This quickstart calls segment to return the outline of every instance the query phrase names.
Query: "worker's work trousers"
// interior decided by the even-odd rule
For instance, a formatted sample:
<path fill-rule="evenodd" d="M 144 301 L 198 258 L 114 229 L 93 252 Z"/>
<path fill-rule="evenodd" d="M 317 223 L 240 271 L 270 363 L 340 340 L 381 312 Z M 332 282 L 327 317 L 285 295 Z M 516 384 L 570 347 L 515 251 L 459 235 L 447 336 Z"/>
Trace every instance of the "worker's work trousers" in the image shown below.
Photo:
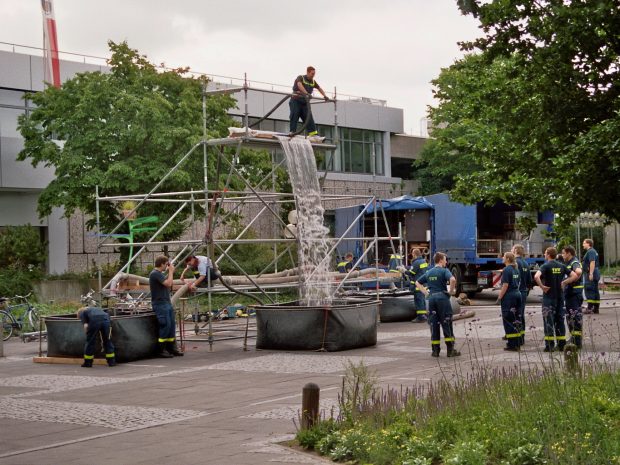
<path fill-rule="evenodd" d="M 297 125 L 300 118 L 304 124 L 307 120 L 306 130 L 309 136 L 316 135 L 317 131 L 315 123 L 312 115 L 310 112 L 309 107 L 310 103 L 306 103 L 306 101 L 300 98 L 298 99 L 291 98 L 289 102 L 290 112 L 290 132 L 293 133 L 297 132 Z"/>
<path fill-rule="evenodd" d="M 209 280 L 212 284 L 215 280 L 217 280 L 219 276 L 217 272 L 212 268 L 209 267 L 207 270 L 208 274 L 199 284 L 197 287 L 202 288 L 207 288 L 209 284 Z M 195 279 L 201 278 L 199 273 L 195 273 L 194 275 Z"/>
<path fill-rule="evenodd" d="M 426 300 L 424 295 L 421 291 L 415 290 L 413 292 L 414 299 L 414 303 L 417 317 L 423 317 L 429 314 L 426 305 Z"/>
<path fill-rule="evenodd" d="M 600 305 L 600 298 L 599 285 L 600 273 L 596 269 L 592 280 L 588 280 L 589 276 L 587 274 L 584 278 L 584 288 L 585 298 L 588 308 L 589 309 L 598 308 Z"/>
<path fill-rule="evenodd" d="M 550 349 L 554 347 L 556 342 L 559 348 L 562 350 L 566 343 L 566 332 L 564 320 L 564 304 L 562 296 L 554 298 L 544 295 L 543 294 L 542 315 L 543 313 L 545 347 Z"/>
<path fill-rule="evenodd" d="M 525 311 L 526 301 L 529 294 L 529 290 L 520 290 L 521 300 L 520 309 L 520 316 L 522 325 L 521 330 L 520 345 L 524 345 L 525 339 L 526 327 L 526 318 Z"/>
<path fill-rule="evenodd" d="M 501 301 L 501 309 L 503 324 L 507 341 L 507 348 L 518 348 L 521 344 L 521 333 L 522 329 L 521 310 L 521 293 L 517 290 L 511 290 L 505 294 Z"/>
<path fill-rule="evenodd" d="M 152 306 L 158 320 L 159 326 L 159 335 L 158 342 L 160 343 L 175 342 L 175 337 L 176 327 L 174 311 L 172 304 L 169 302 L 153 302 Z"/>
<path fill-rule="evenodd" d="M 428 300 L 429 321 L 431 332 L 431 339 L 432 351 L 436 353 L 440 353 L 440 342 L 441 344 L 440 327 L 443 331 L 444 339 L 449 352 L 454 346 L 455 340 L 452 321 L 452 309 L 448 295 L 443 293 L 431 294 Z"/>
<path fill-rule="evenodd" d="M 580 288 L 565 294 L 565 310 L 567 323 L 571 337 L 571 342 L 580 347 L 582 346 L 582 321 L 583 317 L 582 312 L 582 307 L 583 299 Z"/>
<path fill-rule="evenodd" d="M 111 340 L 111 325 L 109 317 L 105 316 L 96 316 L 89 319 L 86 335 L 86 341 L 84 349 L 84 360 L 94 360 L 97 338 L 100 335 L 102 343 L 102 347 L 106 354 L 106 359 L 112 359 L 115 357 L 114 346 Z"/>

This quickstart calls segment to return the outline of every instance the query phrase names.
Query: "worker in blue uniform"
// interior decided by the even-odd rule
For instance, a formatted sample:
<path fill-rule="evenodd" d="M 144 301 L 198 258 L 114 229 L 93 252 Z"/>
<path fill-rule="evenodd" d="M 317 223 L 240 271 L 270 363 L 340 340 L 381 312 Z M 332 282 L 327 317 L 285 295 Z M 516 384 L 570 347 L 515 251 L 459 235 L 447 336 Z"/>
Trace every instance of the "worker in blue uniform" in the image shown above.
<path fill-rule="evenodd" d="M 353 254 L 349 252 L 348 251 L 345 256 L 343 261 L 341 261 L 337 264 L 337 268 L 338 272 L 343 273 L 347 273 L 352 269 L 353 265 Z"/>
<path fill-rule="evenodd" d="M 520 284 L 520 275 L 514 253 L 510 252 L 506 252 L 503 257 L 503 262 L 505 266 L 502 271 L 500 292 L 497 300 L 501 303 L 501 313 L 507 344 L 504 350 L 511 351 L 518 351 L 521 345 L 521 330 L 522 326 L 521 317 L 521 294 L 519 290 Z"/>
<path fill-rule="evenodd" d="M 576 251 L 571 245 L 563 247 L 562 252 L 564 262 L 569 270 L 574 271 L 577 275 L 577 281 L 572 284 L 567 284 L 564 289 L 565 313 L 568 326 L 571 337 L 571 342 L 579 348 L 582 348 L 582 315 L 583 293 L 582 271 L 581 264 L 576 257 Z"/>
<path fill-rule="evenodd" d="M 416 280 L 416 287 L 428 297 L 429 305 L 429 313 L 428 317 L 431 330 L 431 345 L 433 357 L 439 357 L 441 340 L 440 335 L 440 328 L 443 330 L 444 340 L 446 344 L 448 357 L 454 357 L 462 355 L 459 351 L 455 349 L 455 340 L 452 321 L 452 308 L 450 302 L 450 295 L 454 295 L 456 291 L 456 280 L 446 268 L 447 260 L 446 255 L 438 251 L 433 258 L 435 266 Z M 446 290 L 449 284 L 449 291 Z"/>
<path fill-rule="evenodd" d="M 388 272 L 393 273 L 399 273 L 403 264 L 403 256 L 399 253 L 392 253 L 389 258 L 388 267 Z"/>
<path fill-rule="evenodd" d="M 314 67 L 308 65 L 306 75 L 299 75 L 295 80 L 293 87 L 293 94 L 289 102 L 290 112 L 290 131 L 293 135 L 297 130 L 297 125 L 300 118 L 305 124 L 307 120 L 306 129 L 309 137 L 316 136 L 318 132 L 309 107 L 312 94 L 315 89 L 321 93 L 326 101 L 329 99 L 323 90 L 319 85 L 314 78 L 316 71 Z"/>
<path fill-rule="evenodd" d="M 412 321 L 416 323 L 429 321 L 427 317 L 428 313 L 426 306 L 426 301 L 424 295 L 415 285 L 416 280 L 424 274 L 428 269 L 428 264 L 418 247 L 411 250 L 412 258 L 412 262 L 409 268 L 406 272 L 406 274 L 410 282 L 410 287 L 414 297 L 414 302 L 416 313 L 416 318 Z"/>
<path fill-rule="evenodd" d="M 513 246 L 512 252 L 516 258 L 516 265 L 519 272 L 519 291 L 521 295 L 521 302 L 519 311 L 520 315 L 520 321 L 521 325 L 520 332 L 521 336 L 519 341 L 522 346 L 525 341 L 525 335 L 527 326 L 526 324 L 525 311 L 526 301 L 529 294 L 529 291 L 532 286 L 532 279 L 530 267 L 526 260 L 524 258 L 525 250 L 522 244 L 517 244 Z"/>
<path fill-rule="evenodd" d="M 170 296 L 170 290 L 173 285 L 175 266 L 169 261 L 168 257 L 162 255 L 155 258 L 155 267 L 149 276 L 149 283 L 151 294 L 152 307 L 157 317 L 159 325 L 158 344 L 158 356 L 162 358 L 169 358 L 173 356 L 181 356 L 184 354 L 177 348 L 175 339 L 176 329 L 175 315 Z M 167 276 L 163 273 L 167 270 Z"/>
<path fill-rule="evenodd" d="M 545 352 L 553 352 L 556 348 L 557 342 L 557 350 L 563 351 L 566 341 L 566 331 L 564 320 L 563 288 L 577 280 L 577 274 L 573 271 L 568 270 L 566 265 L 556 260 L 557 255 L 557 250 L 553 247 L 548 247 L 545 252 L 545 259 L 547 260 L 536 273 L 534 279 L 543 292 L 542 310 L 544 326 L 544 330 Z"/>
<path fill-rule="evenodd" d="M 86 341 L 84 349 L 84 360 L 81 367 L 92 367 L 95 354 L 96 344 L 98 336 L 100 336 L 107 363 L 111 367 L 116 366 L 115 349 L 111 339 L 111 323 L 109 315 L 103 309 L 96 307 L 83 307 L 78 310 L 77 315 L 84 327 L 86 335 Z"/>
<path fill-rule="evenodd" d="M 587 307 L 585 313 L 593 313 L 598 314 L 600 307 L 600 301 L 599 282 L 600 278 L 599 261 L 598 253 L 593 246 L 594 243 L 592 239 L 587 238 L 583 241 L 582 245 L 585 251 L 582 261 L 582 265 L 584 281 L 584 290 Z"/>

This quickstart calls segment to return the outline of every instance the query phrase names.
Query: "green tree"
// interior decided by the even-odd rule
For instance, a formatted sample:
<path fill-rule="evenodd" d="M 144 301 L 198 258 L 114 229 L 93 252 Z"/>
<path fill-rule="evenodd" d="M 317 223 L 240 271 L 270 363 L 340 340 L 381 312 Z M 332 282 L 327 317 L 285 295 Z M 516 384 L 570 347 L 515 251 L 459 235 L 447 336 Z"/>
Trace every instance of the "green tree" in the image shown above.
<path fill-rule="evenodd" d="M 47 256 L 46 243 L 42 241 L 40 233 L 38 229 L 29 224 L 21 226 L 7 226 L 0 231 L 0 268 L 10 268 L 14 270 L 26 270 L 32 267 L 39 268 L 45 263 Z"/>
<path fill-rule="evenodd" d="M 476 41 L 461 44 L 465 51 L 477 52 L 443 71 L 436 83 L 439 106 L 430 112 L 442 125 L 432 135 L 437 139 L 427 148 L 429 158 L 433 147 L 445 163 L 454 165 L 455 183 L 452 192 L 457 199 L 469 202 L 502 200 L 531 210 L 552 209 L 560 214 L 563 222 L 570 222 L 579 212 L 594 210 L 620 220 L 617 186 L 620 179 L 620 40 L 620 11 L 615 0 L 580 1 L 550 0 L 486 1 L 458 0 L 461 10 L 478 18 L 484 35 Z M 479 82 L 472 82 L 471 77 L 477 68 Z M 437 172 L 430 163 L 431 173 Z"/>
<path fill-rule="evenodd" d="M 111 53 L 109 73 L 91 72 L 79 73 L 60 88 L 49 87 L 44 91 L 30 96 L 37 106 L 29 117 L 20 117 L 20 129 L 26 143 L 19 156 L 20 160 L 30 160 L 34 166 L 41 164 L 55 167 L 56 177 L 40 195 L 38 210 L 41 216 L 49 215 L 53 207 L 64 207 L 66 217 L 78 209 L 91 216 L 89 227 L 94 226 L 95 202 L 95 187 L 99 186 L 101 196 L 108 196 L 147 193 L 202 137 L 202 79 L 189 76 L 187 68 L 161 71 L 126 43 L 109 42 Z M 161 191 L 184 191 L 203 187 L 203 157 L 200 149 L 182 165 L 161 187 Z M 226 94 L 207 97 L 207 137 L 223 137 L 234 123 L 227 112 L 235 106 L 235 100 Z M 241 158 L 248 178 L 260 178 L 272 167 L 265 152 L 244 151 Z M 103 231 L 110 231 L 121 218 L 120 206 L 102 202 L 100 213 Z M 178 204 L 145 203 L 138 212 L 139 216 L 156 215 L 165 220 L 178 208 Z M 162 235 L 163 239 L 176 239 L 186 228 L 190 209 L 186 208 Z M 216 179 L 216 156 L 209 156 L 208 161 L 210 188 L 222 188 L 227 179 Z M 229 188 L 244 187 L 234 179 Z M 197 205 L 197 217 L 204 215 L 201 205 Z"/>

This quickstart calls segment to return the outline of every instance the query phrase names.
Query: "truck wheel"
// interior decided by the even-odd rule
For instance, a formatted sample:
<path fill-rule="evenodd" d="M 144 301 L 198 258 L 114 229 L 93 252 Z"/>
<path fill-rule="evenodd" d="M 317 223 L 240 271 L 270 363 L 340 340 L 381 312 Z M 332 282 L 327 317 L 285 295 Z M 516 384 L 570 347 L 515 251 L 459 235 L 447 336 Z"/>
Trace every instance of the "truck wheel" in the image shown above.
<path fill-rule="evenodd" d="M 456 278 L 456 291 L 457 297 L 462 291 L 462 275 L 461 268 L 457 265 L 455 264 L 450 267 L 450 271 L 452 275 Z"/>

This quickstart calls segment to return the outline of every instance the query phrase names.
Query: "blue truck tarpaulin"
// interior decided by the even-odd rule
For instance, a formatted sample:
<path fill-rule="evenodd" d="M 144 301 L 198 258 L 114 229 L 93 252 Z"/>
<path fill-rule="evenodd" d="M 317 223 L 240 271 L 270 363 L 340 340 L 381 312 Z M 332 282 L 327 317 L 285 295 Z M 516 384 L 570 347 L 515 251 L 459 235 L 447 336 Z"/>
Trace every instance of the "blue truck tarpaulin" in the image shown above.
<path fill-rule="evenodd" d="M 378 199 L 376 203 L 380 202 L 384 211 L 401 210 L 419 210 L 432 209 L 434 205 L 424 197 L 414 197 L 406 195 L 405 195 L 391 199 Z M 375 208 L 371 205 L 367 210 L 368 213 L 373 213 Z"/>

